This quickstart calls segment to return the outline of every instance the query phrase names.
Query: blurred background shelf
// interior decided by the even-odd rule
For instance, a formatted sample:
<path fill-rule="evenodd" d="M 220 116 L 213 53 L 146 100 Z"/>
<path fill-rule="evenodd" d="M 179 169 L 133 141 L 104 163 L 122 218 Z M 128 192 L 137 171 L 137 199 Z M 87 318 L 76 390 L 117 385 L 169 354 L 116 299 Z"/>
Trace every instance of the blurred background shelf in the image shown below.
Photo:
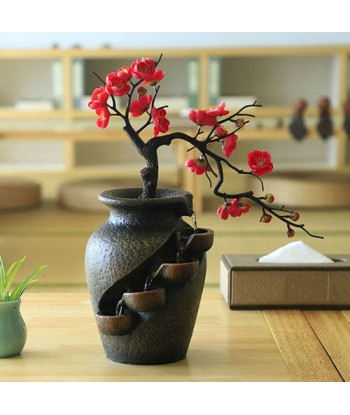
<path fill-rule="evenodd" d="M 350 174 L 350 156 L 349 141 L 343 129 L 343 103 L 350 95 L 350 77 L 349 70 L 350 46 L 344 46 L 238 48 L 173 48 L 165 51 L 161 65 L 166 73 L 159 97 L 160 103 L 169 104 L 168 112 L 173 131 L 180 129 L 191 133 L 196 130 L 184 113 L 189 109 L 214 105 L 225 99 L 230 110 L 237 111 L 241 105 L 252 104 L 256 98 L 263 106 L 250 112 L 256 116 L 239 134 L 239 149 L 232 157 L 232 161 L 242 168 L 247 168 L 244 153 L 251 149 L 265 149 L 273 154 L 276 172 L 332 171 Z M 121 123 L 115 118 L 107 130 L 96 129 L 94 113 L 86 107 L 93 88 L 100 86 L 100 81 L 93 75 L 93 71 L 102 76 L 142 56 L 159 57 L 162 51 L 156 49 L 128 50 L 101 47 L 94 49 L 77 48 L 27 49 L 0 49 L 0 172 L 5 175 L 20 172 L 24 175 L 38 173 L 44 199 L 53 199 L 71 173 L 73 178 L 110 177 L 127 177 L 129 165 L 130 176 L 135 176 L 131 170 L 142 165 L 134 149 L 127 145 L 128 139 L 121 129 Z M 196 209 L 201 210 L 205 199 L 211 191 L 203 185 L 204 177 L 192 177 L 183 164 L 188 156 L 186 145 L 175 145 L 175 150 L 161 156 L 160 168 L 165 172 L 172 171 L 178 185 L 196 194 Z M 304 116 L 310 133 L 302 142 L 297 142 L 290 134 L 288 128 L 294 102 L 298 98 L 304 98 L 310 103 Z M 321 139 L 316 130 L 318 115 L 318 101 L 323 95 L 331 99 L 334 134 L 326 140 Z M 247 184 L 245 177 L 236 176 L 231 184 L 234 188 L 231 192 L 240 192 Z M 56 173 L 62 173 L 61 182 Z M 121 98 L 120 107 L 126 103 Z M 135 122 L 142 126 L 142 119 Z"/>

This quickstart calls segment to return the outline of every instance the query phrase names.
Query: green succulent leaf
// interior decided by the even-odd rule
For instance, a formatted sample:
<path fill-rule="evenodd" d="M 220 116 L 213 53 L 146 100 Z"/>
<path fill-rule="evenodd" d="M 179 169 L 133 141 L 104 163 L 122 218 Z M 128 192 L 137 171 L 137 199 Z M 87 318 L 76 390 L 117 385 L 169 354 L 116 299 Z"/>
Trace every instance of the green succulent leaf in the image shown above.
<path fill-rule="evenodd" d="M 9 292 L 14 281 L 14 279 L 22 265 L 26 257 L 24 256 L 22 259 L 15 262 L 10 266 L 6 273 L 7 283 L 4 290 L 4 295 L 7 296 L 9 295 Z"/>
<path fill-rule="evenodd" d="M 17 287 L 12 290 L 13 285 L 16 277 L 22 265 L 26 258 L 25 256 L 21 259 L 12 263 L 6 272 L 6 270 L 1 255 L 0 258 L 0 302 L 6 302 L 15 301 L 19 300 L 26 289 L 33 283 L 37 281 L 36 277 L 45 269 L 47 268 L 47 265 L 40 266 L 34 271 L 27 276 Z"/>

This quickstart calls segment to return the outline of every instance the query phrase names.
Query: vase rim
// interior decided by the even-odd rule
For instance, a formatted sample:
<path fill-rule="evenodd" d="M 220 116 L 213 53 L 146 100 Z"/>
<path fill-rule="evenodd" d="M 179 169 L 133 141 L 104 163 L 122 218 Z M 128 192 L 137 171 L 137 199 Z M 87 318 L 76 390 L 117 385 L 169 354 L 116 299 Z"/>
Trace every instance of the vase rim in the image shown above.
<path fill-rule="evenodd" d="M 17 299 L 19 300 L 5 301 L 0 301 L 0 307 L 5 305 L 9 307 L 12 305 L 20 305 L 21 303 L 21 299 Z"/>
<path fill-rule="evenodd" d="M 108 206 L 118 206 L 122 205 L 133 206 L 138 206 L 146 204 L 150 206 L 157 205 L 157 206 L 165 204 L 184 204 L 187 206 L 192 208 L 192 193 L 178 189 L 173 189 L 157 188 L 157 197 L 153 198 L 139 198 L 142 192 L 142 188 L 118 188 L 116 189 L 111 189 L 101 192 L 98 197 L 100 201 Z"/>

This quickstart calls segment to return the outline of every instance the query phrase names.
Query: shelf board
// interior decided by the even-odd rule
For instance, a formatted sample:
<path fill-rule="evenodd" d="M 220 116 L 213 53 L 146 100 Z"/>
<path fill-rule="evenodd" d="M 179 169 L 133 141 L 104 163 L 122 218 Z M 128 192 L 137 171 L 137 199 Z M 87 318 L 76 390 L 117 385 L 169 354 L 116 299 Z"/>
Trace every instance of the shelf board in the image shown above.
<path fill-rule="evenodd" d="M 0 58 L 3 59 L 42 59 L 49 60 L 55 58 L 62 58 L 66 55 L 67 51 L 62 49 L 56 48 L 46 49 L 0 49 Z"/>
<path fill-rule="evenodd" d="M 288 128 L 256 128 L 251 127 L 243 129 L 236 133 L 241 139 L 248 140 L 276 141 L 285 140 L 294 140 Z M 308 134 L 302 142 L 308 140 L 321 140 L 316 128 L 311 128 Z M 333 136 L 328 139 L 344 137 L 344 131 L 341 129 L 335 129 Z"/>
<path fill-rule="evenodd" d="M 255 119 L 259 121 L 259 118 L 272 118 L 287 117 L 291 117 L 293 113 L 293 106 L 276 106 L 264 105 L 261 107 L 255 107 L 247 108 L 246 112 L 255 115 Z M 319 109 L 316 107 L 308 107 L 305 112 L 305 117 L 319 117 Z M 338 106 L 332 107 L 332 115 L 337 116 L 342 115 L 342 110 Z"/>
<path fill-rule="evenodd" d="M 0 119 L 64 119 L 68 113 L 64 109 L 42 110 L 17 110 L 11 107 L 0 107 Z M 255 116 L 255 122 L 262 118 L 269 118 L 292 117 L 292 108 L 288 107 L 264 106 L 265 107 L 253 108 L 248 108 L 247 112 Z M 96 119 L 96 114 L 91 110 L 75 109 L 70 111 L 69 112 L 69 118 L 74 119 Z M 170 121 L 176 120 L 184 125 L 187 124 L 191 125 L 186 116 L 182 116 L 178 110 L 168 110 L 168 117 L 172 120 Z M 306 111 L 305 117 L 317 117 L 319 113 L 318 108 L 311 108 Z M 335 116 L 341 116 L 342 112 L 340 108 L 334 107 L 331 113 Z"/>
<path fill-rule="evenodd" d="M 64 111 L 60 109 L 46 110 L 18 110 L 11 107 L 0 107 L 0 120 L 3 119 L 7 120 L 11 119 L 12 120 L 43 119 L 62 119 L 64 116 Z"/>
<path fill-rule="evenodd" d="M 94 170 L 103 171 L 109 173 L 125 174 L 129 175 L 130 173 L 136 175 L 134 176 L 139 176 L 140 170 L 145 167 L 145 164 L 138 163 L 130 164 L 125 164 L 118 163 L 111 165 L 102 164 L 76 165 L 74 167 L 74 171 L 81 172 L 93 171 Z M 170 164 L 172 165 L 166 164 L 168 165 L 161 165 L 160 170 L 167 172 L 172 172 L 178 170 L 179 166 L 175 164 Z"/>
<path fill-rule="evenodd" d="M 88 141 L 93 140 L 97 141 L 110 140 L 115 140 L 130 141 L 123 129 L 123 123 L 117 119 L 113 120 L 109 127 L 105 129 L 98 129 L 93 118 L 71 120 L 27 117 L 27 119 L 22 119 L 20 123 L 15 119 L 0 119 L 0 139 L 58 139 L 84 140 Z M 182 119 L 174 119 L 170 126 L 172 131 L 176 129 L 183 132 L 187 132 L 191 134 L 195 133 L 195 128 L 188 121 Z M 140 127 L 145 123 L 135 119 L 134 125 L 136 129 Z M 149 131 L 153 131 L 152 126 L 150 126 Z"/>
<path fill-rule="evenodd" d="M 139 59 L 143 56 L 147 56 L 156 59 L 162 54 L 167 58 L 188 58 L 200 56 L 205 54 L 204 50 L 192 49 L 167 48 L 166 53 L 163 50 L 155 48 L 151 49 L 148 47 L 146 53 L 144 49 L 134 49 L 126 48 L 124 49 L 120 48 L 116 49 L 111 47 L 102 47 L 100 48 L 93 48 L 89 49 L 81 48 L 71 48 L 65 52 L 72 58 L 89 59 Z M 124 63 L 128 65 L 128 62 Z"/>
<path fill-rule="evenodd" d="M 18 163 L 4 164 L 0 163 L 0 172 L 5 173 L 14 172 L 12 173 L 21 172 L 63 172 L 66 170 L 66 166 L 62 164 L 50 164 L 32 163 L 34 164 L 28 163 Z"/>
<path fill-rule="evenodd" d="M 336 56 L 342 53 L 349 53 L 349 46 L 345 45 L 330 45 L 326 46 L 288 46 L 278 47 L 274 46 L 256 47 L 240 47 L 210 48 L 206 48 L 205 52 L 207 56 L 232 57 L 244 57 L 257 56 L 261 57 L 274 56 L 284 56 L 299 55 L 314 56 L 325 55 Z"/>

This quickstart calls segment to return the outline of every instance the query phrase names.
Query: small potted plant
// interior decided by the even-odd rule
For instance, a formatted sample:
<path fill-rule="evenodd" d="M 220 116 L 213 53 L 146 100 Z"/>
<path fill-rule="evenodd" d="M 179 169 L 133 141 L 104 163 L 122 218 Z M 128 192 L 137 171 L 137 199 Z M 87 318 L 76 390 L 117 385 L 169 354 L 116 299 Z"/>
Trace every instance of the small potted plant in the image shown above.
<path fill-rule="evenodd" d="M 21 297 L 25 290 L 33 283 L 38 280 L 34 279 L 48 266 L 44 265 L 39 267 L 31 273 L 20 283 L 14 288 L 14 281 L 26 257 L 14 262 L 6 269 L 2 258 L 0 254 L 0 358 L 15 356 L 21 353 L 26 341 L 27 332 L 25 323 L 20 313 Z"/>

